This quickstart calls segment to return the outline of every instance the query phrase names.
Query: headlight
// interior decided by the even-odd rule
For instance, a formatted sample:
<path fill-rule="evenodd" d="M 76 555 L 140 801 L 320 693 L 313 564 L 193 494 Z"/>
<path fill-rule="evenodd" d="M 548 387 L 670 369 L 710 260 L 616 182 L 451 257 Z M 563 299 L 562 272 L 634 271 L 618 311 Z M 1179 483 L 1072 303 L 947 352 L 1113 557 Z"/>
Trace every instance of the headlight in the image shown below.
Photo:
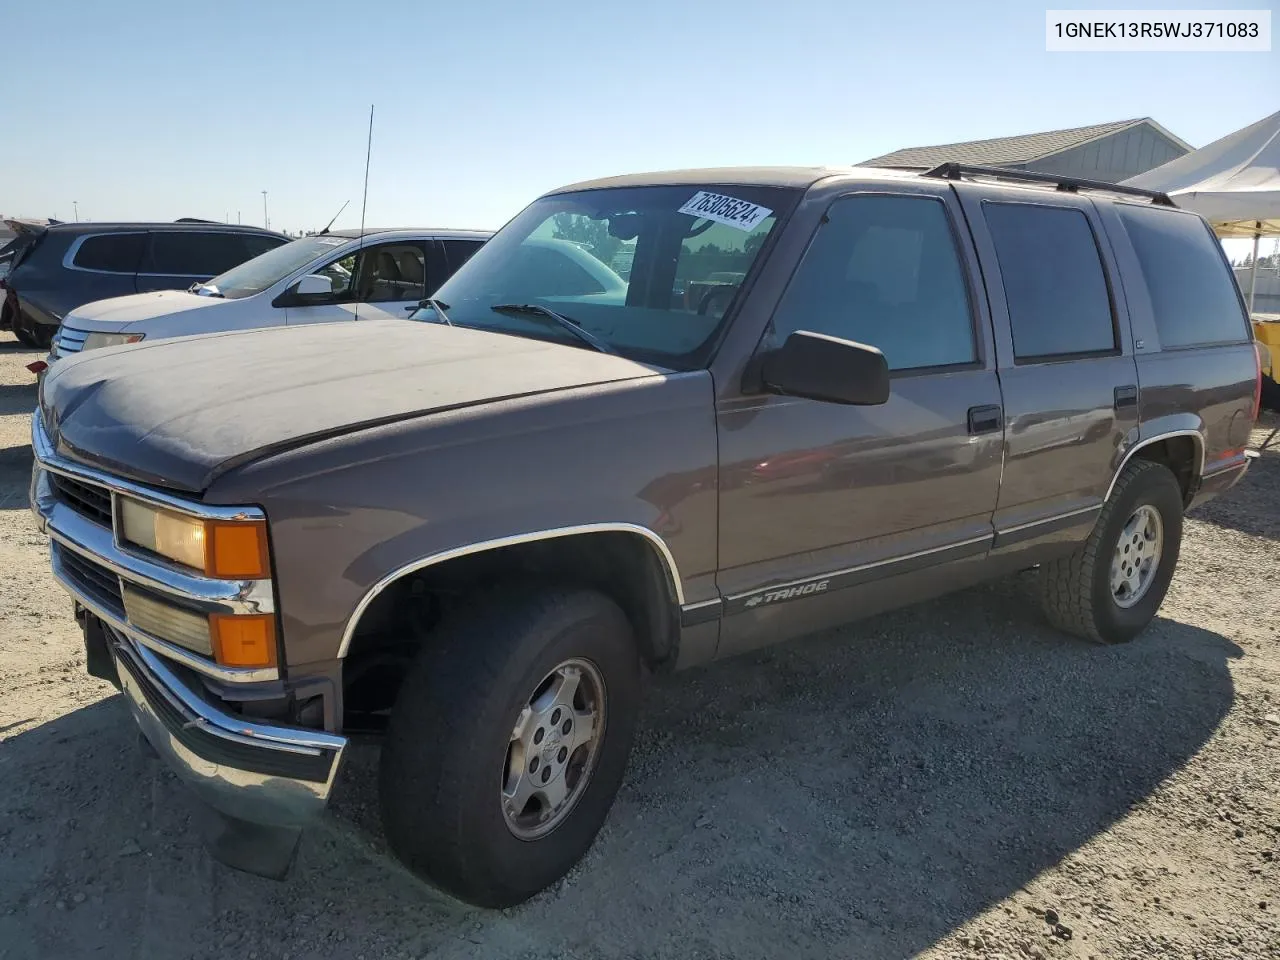
<path fill-rule="evenodd" d="M 88 350 L 138 342 L 144 339 L 144 334 L 139 333 L 135 334 L 89 332 L 83 344 L 82 350 Z"/>
<path fill-rule="evenodd" d="M 205 520 L 192 517 L 122 496 L 119 500 L 122 538 L 130 543 L 200 572 L 209 577 L 228 579 L 265 579 L 269 574 L 266 524 L 260 520 Z"/>

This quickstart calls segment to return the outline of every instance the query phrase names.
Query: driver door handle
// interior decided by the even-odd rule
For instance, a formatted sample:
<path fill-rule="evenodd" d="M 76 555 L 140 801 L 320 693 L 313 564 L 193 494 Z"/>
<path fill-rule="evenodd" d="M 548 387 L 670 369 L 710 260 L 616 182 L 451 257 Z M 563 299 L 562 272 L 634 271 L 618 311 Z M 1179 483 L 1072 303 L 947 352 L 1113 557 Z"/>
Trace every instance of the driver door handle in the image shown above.
<path fill-rule="evenodd" d="M 974 435 L 993 432 L 1000 430 L 1002 425 L 1002 409 L 1000 405 L 982 405 L 969 408 L 968 413 L 968 432 Z"/>

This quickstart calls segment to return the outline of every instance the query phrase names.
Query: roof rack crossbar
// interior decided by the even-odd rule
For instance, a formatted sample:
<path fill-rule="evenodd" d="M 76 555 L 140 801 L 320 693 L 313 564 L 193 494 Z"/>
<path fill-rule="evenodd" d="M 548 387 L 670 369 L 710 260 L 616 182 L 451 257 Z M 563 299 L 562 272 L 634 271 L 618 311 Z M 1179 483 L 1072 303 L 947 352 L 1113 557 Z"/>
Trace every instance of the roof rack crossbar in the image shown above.
<path fill-rule="evenodd" d="M 1166 193 L 1102 181 L 996 167 L 949 162 L 938 165 L 920 175 L 957 181 L 967 176 L 982 176 L 1006 180 L 1051 184 L 1059 191 L 1075 193 L 1082 189 L 1104 191 L 1149 199 L 1153 204 L 1174 207 L 1175 203 Z"/>

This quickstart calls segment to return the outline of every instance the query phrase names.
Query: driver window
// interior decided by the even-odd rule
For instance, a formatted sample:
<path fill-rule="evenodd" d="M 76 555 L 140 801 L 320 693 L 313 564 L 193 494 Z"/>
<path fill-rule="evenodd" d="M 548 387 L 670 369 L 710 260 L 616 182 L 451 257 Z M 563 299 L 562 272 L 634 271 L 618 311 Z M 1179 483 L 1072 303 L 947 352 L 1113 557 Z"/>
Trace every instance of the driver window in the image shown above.
<path fill-rule="evenodd" d="M 939 198 L 900 195 L 862 195 L 835 199 L 784 293 L 767 334 L 767 346 L 779 346 L 792 331 L 803 329 L 869 344 L 882 350 L 892 371 L 973 363 L 977 358 L 972 318 L 963 271 L 946 209 Z"/>
<path fill-rule="evenodd" d="M 311 296 L 301 296 L 299 299 L 309 304 L 337 303 L 350 301 L 357 254 L 353 253 L 330 263 L 314 272 L 315 274 L 328 278 L 332 284 L 330 293 Z"/>
<path fill-rule="evenodd" d="M 358 301 L 367 303 L 417 301 L 426 296 L 426 264 L 425 249 L 422 243 L 406 243 L 402 242 L 376 245 L 365 250 L 361 258 L 356 289 Z"/>

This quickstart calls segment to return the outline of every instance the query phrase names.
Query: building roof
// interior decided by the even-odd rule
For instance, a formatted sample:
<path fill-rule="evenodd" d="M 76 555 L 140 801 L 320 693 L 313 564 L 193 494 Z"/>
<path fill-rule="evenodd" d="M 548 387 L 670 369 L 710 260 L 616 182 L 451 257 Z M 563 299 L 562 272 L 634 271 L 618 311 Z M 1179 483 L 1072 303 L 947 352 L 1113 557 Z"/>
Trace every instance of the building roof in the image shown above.
<path fill-rule="evenodd" d="M 864 166 L 929 168 L 950 161 L 975 164 L 1002 165 L 1031 162 L 1125 130 L 1141 124 L 1146 124 L 1188 151 L 1194 149 L 1150 118 L 1137 118 L 1075 128 L 957 143 L 901 149 L 863 162 Z"/>

